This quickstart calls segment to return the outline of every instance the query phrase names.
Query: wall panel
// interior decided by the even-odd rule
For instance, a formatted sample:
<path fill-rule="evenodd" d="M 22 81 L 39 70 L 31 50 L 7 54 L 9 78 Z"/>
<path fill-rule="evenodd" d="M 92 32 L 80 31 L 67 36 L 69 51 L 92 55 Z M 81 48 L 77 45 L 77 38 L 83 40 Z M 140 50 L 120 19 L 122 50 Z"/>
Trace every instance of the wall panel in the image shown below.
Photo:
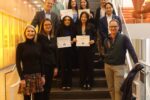
<path fill-rule="evenodd" d="M 3 29 L 2 22 L 2 13 L 0 13 L 0 68 L 2 68 L 3 64 L 3 39 L 2 36 L 3 38 L 2 29 Z"/>

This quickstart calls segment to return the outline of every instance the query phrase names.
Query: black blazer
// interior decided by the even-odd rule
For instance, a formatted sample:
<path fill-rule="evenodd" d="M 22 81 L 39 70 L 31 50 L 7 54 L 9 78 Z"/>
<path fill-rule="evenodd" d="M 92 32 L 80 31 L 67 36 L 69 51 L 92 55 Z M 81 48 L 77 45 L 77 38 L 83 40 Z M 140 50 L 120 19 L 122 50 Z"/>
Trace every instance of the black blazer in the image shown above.
<path fill-rule="evenodd" d="M 96 28 L 99 28 L 99 21 L 101 17 L 101 13 L 100 12 L 101 8 L 99 6 L 96 10 L 95 21 Z M 116 15 L 115 11 L 113 9 L 113 14 Z"/>
<path fill-rule="evenodd" d="M 90 40 L 94 40 L 96 43 L 96 30 L 93 24 L 89 23 L 88 23 L 86 27 L 86 35 L 89 35 L 90 36 Z M 77 35 L 82 35 L 82 26 L 79 24 L 77 28 Z"/>
<path fill-rule="evenodd" d="M 100 27 L 99 31 L 100 30 L 99 34 L 100 34 L 102 41 L 102 42 L 107 38 L 109 33 L 108 32 L 108 28 L 107 17 L 106 16 L 100 19 L 100 24 L 99 29 Z M 114 16 L 113 14 L 112 19 L 117 19 L 119 22 L 119 33 L 121 33 L 122 29 L 122 25 L 120 17 L 119 17 L 115 15 Z"/>
<path fill-rule="evenodd" d="M 44 65 L 47 64 L 45 65 L 49 65 L 53 67 L 57 67 L 57 51 L 56 38 L 52 38 L 49 40 L 47 36 L 43 34 L 39 33 L 37 37 L 37 42 L 41 45 L 42 51 L 42 61 Z"/>
<path fill-rule="evenodd" d="M 36 27 L 38 24 L 38 33 L 39 31 L 40 25 L 42 21 L 45 17 L 45 13 L 44 10 L 42 11 L 37 12 L 32 21 L 31 24 Z M 51 20 L 54 28 L 55 34 L 56 32 L 56 30 L 59 25 L 59 21 L 58 17 L 54 12 L 50 12 L 51 16 Z"/>

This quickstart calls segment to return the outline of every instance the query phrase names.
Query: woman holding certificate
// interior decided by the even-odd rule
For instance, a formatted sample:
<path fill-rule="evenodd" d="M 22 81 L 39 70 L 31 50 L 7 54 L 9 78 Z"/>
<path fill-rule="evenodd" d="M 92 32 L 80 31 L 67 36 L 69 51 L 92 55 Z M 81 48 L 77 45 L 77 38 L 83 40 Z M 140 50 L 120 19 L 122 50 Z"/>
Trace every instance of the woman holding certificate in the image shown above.
<path fill-rule="evenodd" d="M 74 38 L 76 33 L 73 25 L 73 19 L 69 16 L 65 16 L 62 20 L 61 25 L 58 31 L 57 36 L 57 42 L 59 54 L 59 58 L 61 69 L 61 77 L 62 81 L 61 86 L 63 90 L 70 90 L 72 86 L 72 71 L 74 56 L 74 48 L 75 50 L 74 46 L 75 38 Z"/>
<path fill-rule="evenodd" d="M 51 20 L 46 18 L 46 19 L 43 20 L 40 27 L 40 32 L 37 37 L 37 41 L 40 45 L 41 43 L 42 53 L 42 59 L 44 70 L 45 78 L 44 93 L 43 92 L 44 96 L 43 100 L 49 100 L 51 87 L 52 83 L 52 80 L 53 76 L 56 76 L 58 71 L 57 69 L 56 56 L 56 48 L 57 50 L 56 40 L 54 36 L 53 25 Z"/>
<path fill-rule="evenodd" d="M 81 74 L 80 78 L 81 86 L 84 89 L 91 89 L 91 88 L 93 84 L 93 78 L 94 80 L 93 73 L 93 58 L 96 45 L 95 46 L 96 34 L 96 30 L 93 24 L 89 23 L 89 14 L 86 12 L 82 12 L 80 16 L 80 22 L 77 29 L 76 44 L 77 47 L 78 45 L 78 51 L 79 63 Z"/>

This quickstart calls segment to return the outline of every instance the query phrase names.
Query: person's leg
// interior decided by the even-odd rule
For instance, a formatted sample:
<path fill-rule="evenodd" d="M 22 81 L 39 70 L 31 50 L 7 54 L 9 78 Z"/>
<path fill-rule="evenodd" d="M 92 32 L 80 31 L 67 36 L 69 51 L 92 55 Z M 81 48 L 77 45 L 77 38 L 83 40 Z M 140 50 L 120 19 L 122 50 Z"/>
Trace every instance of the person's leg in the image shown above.
<path fill-rule="evenodd" d="M 114 73 L 114 80 L 115 94 L 115 100 L 121 100 L 122 97 L 120 89 L 124 79 L 124 71 L 125 65 L 118 65 L 120 66 L 115 66 L 113 67 Z"/>
<path fill-rule="evenodd" d="M 24 95 L 24 100 L 31 100 L 31 95 Z"/>
<path fill-rule="evenodd" d="M 83 51 L 79 51 L 79 57 L 78 55 L 79 59 L 78 57 L 80 69 L 80 84 L 82 88 L 85 84 L 85 89 L 86 87 L 86 70 L 85 59 L 84 55 L 85 56 L 84 50 L 80 49 Z"/>
<path fill-rule="evenodd" d="M 95 55 L 91 52 L 89 52 L 89 56 L 88 54 L 86 58 L 87 64 L 86 63 L 87 70 L 87 74 L 86 72 L 87 76 L 87 85 L 88 89 L 91 89 L 92 85 L 93 87 L 94 78 L 94 74 L 93 76 L 94 72 L 93 59 L 93 55 Z"/>
<path fill-rule="evenodd" d="M 115 100 L 114 97 L 114 73 L 112 69 L 110 68 L 113 66 L 106 64 L 105 65 L 105 73 L 108 87 L 111 97 L 111 100 Z"/>
<path fill-rule="evenodd" d="M 34 99 L 32 100 L 43 100 L 43 96 L 42 92 L 33 94 L 34 95 Z"/>
<path fill-rule="evenodd" d="M 45 64 L 46 69 L 45 67 L 45 74 L 44 72 L 45 76 L 45 82 L 43 96 L 43 100 L 49 100 L 50 98 L 51 85 L 52 85 L 53 74 L 54 68 L 51 66 L 46 66 Z"/>

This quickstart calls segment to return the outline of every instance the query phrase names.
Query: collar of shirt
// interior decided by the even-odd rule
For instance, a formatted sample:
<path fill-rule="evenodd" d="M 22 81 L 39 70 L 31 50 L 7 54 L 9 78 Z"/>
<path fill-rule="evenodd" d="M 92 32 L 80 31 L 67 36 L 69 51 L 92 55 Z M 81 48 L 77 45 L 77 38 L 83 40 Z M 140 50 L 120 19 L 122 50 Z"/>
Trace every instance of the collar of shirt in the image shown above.
<path fill-rule="evenodd" d="M 50 14 L 51 11 L 48 11 L 44 10 L 45 14 Z"/>
<path fill-rule="evenodd" d="M 51 16 L 50 11 L 48 12 L 47 13 L 44 9 L 45 14 L 45 18 L 51 19 Z"/>

